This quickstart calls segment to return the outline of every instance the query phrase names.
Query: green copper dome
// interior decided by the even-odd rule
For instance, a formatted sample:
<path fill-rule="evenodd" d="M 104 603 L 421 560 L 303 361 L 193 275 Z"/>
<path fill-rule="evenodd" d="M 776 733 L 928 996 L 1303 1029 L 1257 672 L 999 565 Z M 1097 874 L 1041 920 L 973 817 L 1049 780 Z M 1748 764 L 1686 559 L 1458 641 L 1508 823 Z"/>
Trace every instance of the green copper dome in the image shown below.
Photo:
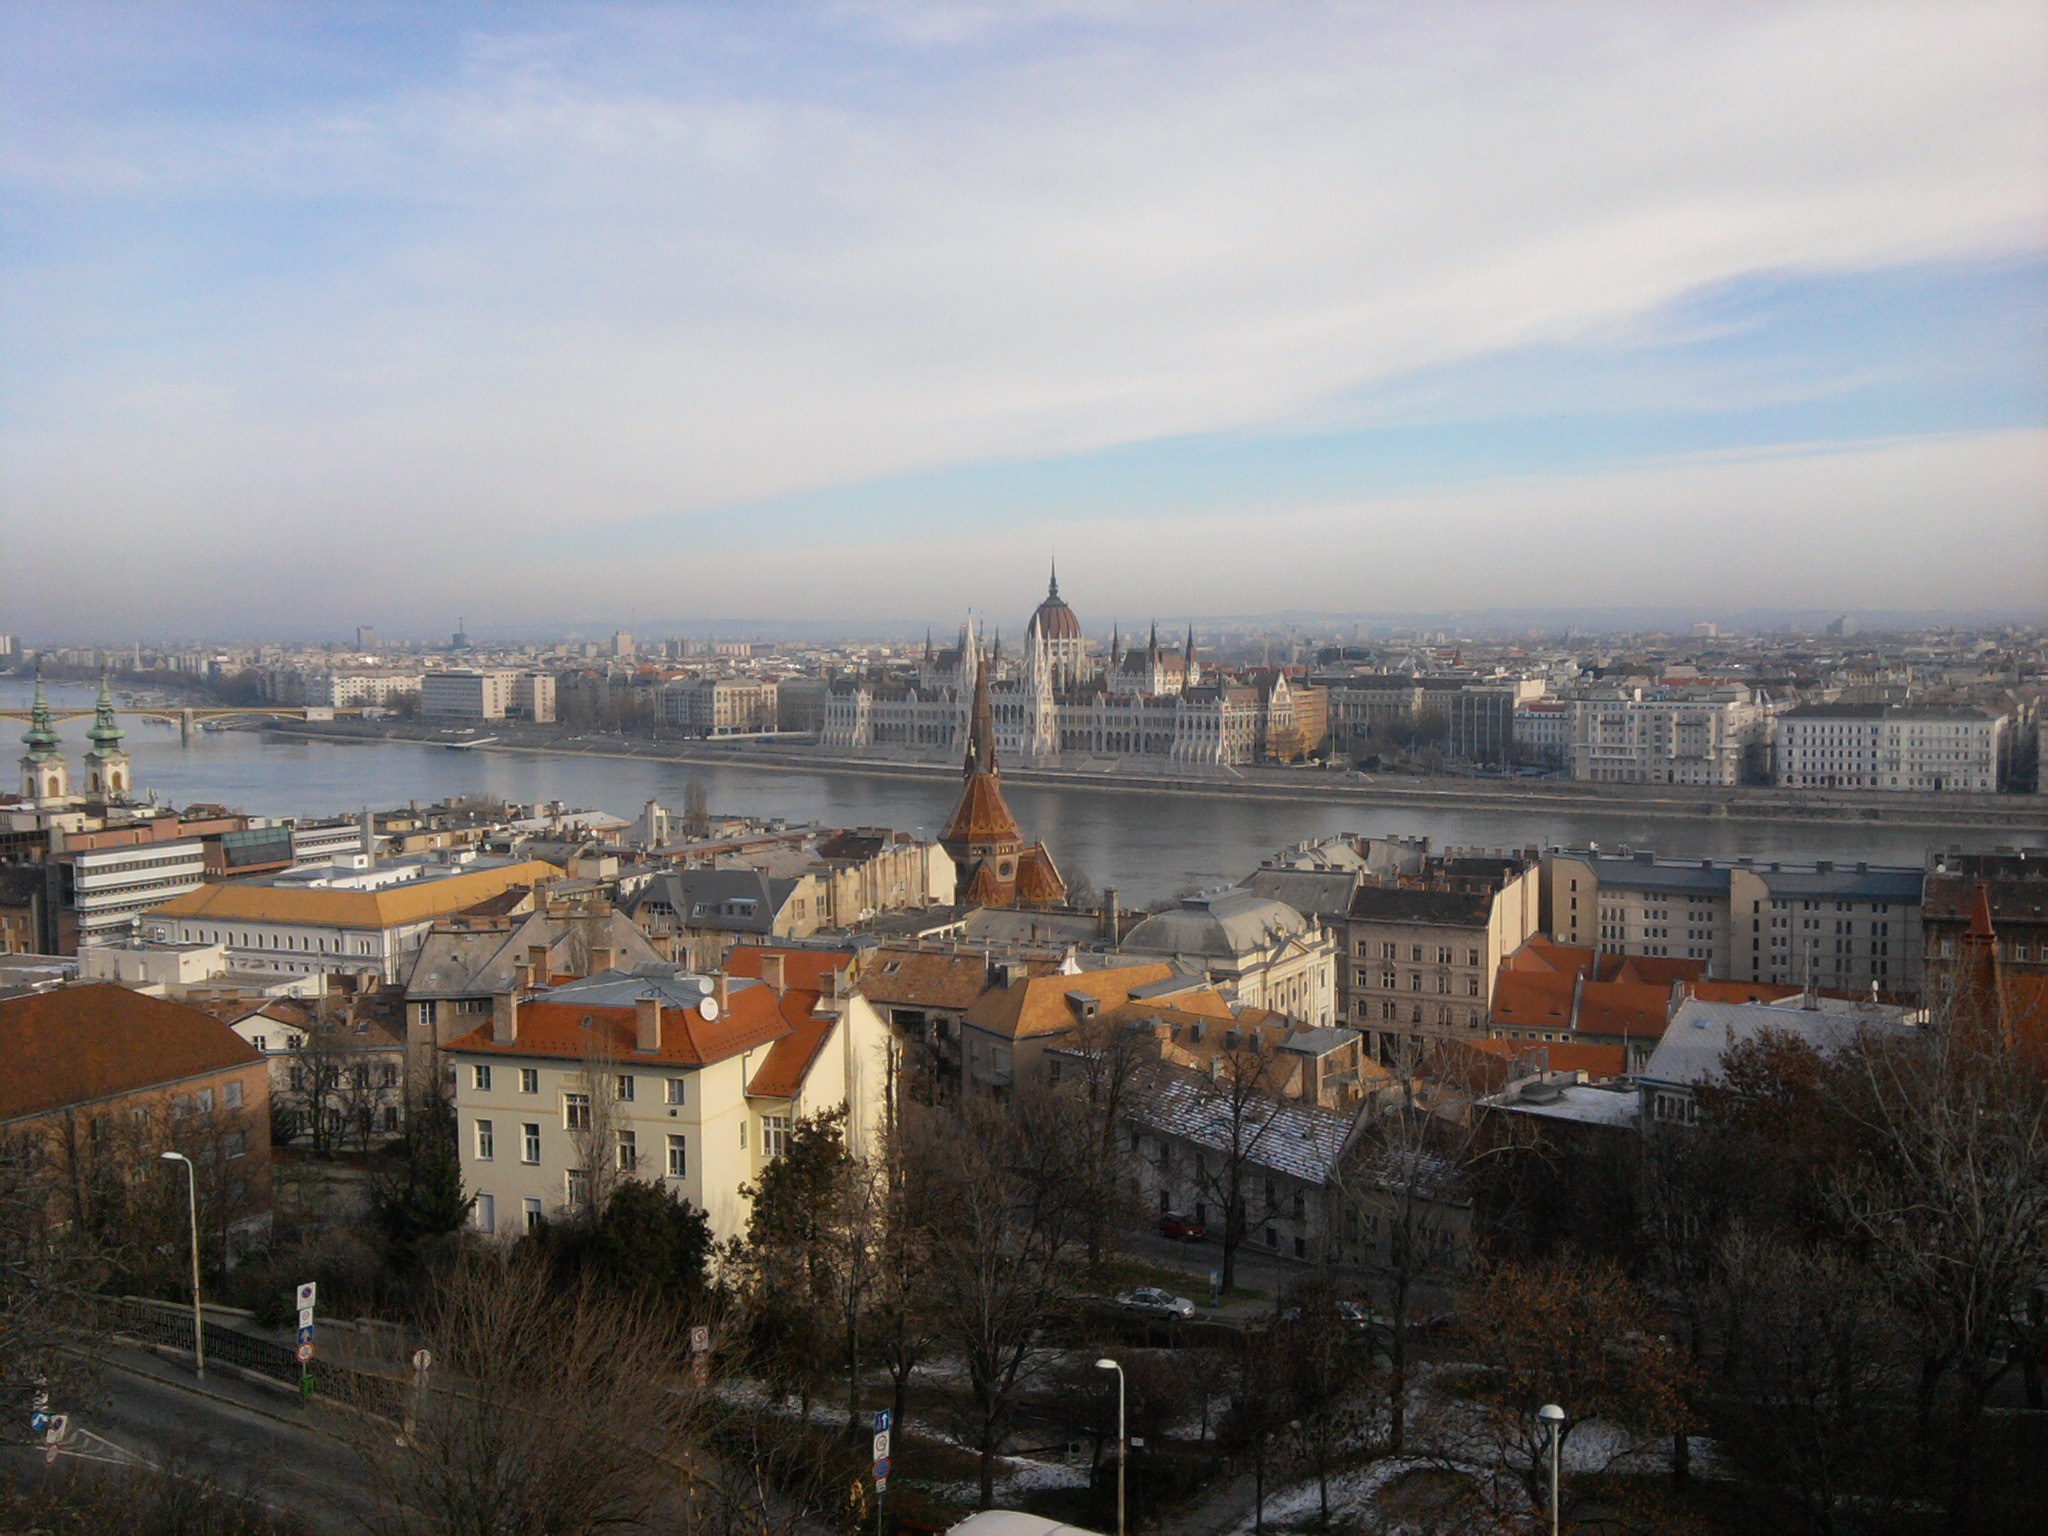
<path fill-rule="evenodd" d="M 96 706 L 95 722 L 88 734 L 96 750 L 103 755 L 118 751 L 125 733 L 117 722 L 107 677 L 103 674 Z"/>
<path fill-rule="evenodd" d="M 29 748 L 28 757 L 33 760 L 44 760 L 54 755 L 59 744 L 59 737 L 54 729 L 41 677 L 38 673 L 32 705 L 31 725 L 20 740 Z"/>

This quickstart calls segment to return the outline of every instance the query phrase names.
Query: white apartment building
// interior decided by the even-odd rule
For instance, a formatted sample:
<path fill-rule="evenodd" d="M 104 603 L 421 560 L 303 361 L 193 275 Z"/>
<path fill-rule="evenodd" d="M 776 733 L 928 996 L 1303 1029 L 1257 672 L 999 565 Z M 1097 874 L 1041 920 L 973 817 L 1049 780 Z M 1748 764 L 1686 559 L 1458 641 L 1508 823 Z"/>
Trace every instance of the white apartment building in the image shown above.
<path fill-rule="evenodd" d="M 1732 786 L 1743 782 L 1753 757 L 1759 770 L 1768 745 L 1772 711 L 1760 695 L 1747 691 L 1690 696 L 1638 689 L 1623 697 L 1575 700 L 1571 763 L 1573 779 L 1592 782 Z"/>
<path fill-rule="evenodd" d="M 1514 713 L 1514 740 L 1517 747 L 1527 750 L 1537 762 L 1549 765 L 1563 766 L 1569 763 L 1574 739 L 1575 705 L 1569 701 L 1538 698 L 1517 703 Z"/>
<path fill-rule="evenodd" d="M 497 993 L 489 1021 L 445 1046 L 458 1120 L 464 1185 L 477 1195 L 471 1222 L 483 1233 L 511 1237 L 589 1202 L 609 1180 L 632 1179 L 659 1183 L 707 1214 L 715 1238 L 742 1232 L 749 1206 L 742 1189 L 783 1152 L 796 1119 L 845 1106 L 848 1147 L 860 1156 L 875 1145 L 886 1110 L 890 1064 L 888 1025 L 849 984 L 850 953 L 742 951 L 763 972 L 759 978 L 696 975 L 675 967 L 609 973 L 524 997 Z"/>
<path fill-rule="evenodd" d="M 773 732 L 778 729 L 777 683 L 768 680 L 708 677 L 671 681 L 661 689 L 664 721 L 704 736 Z"/>
<path fill-rule="evenodd" d="M 1813 789 L 1839 788 L 1929 792 L 1992 793 L 1998 789 L 2006 742 L 2004 717 L 1971 707 L 1864 704 L 1801 705 L 1775 720 L 1775 778 L 1782 787 Z"/>
<path fill-rule="evenodd" d="M 340 856 L 333 864 L 296 868 L 276 875 L 203 885 L 169 901 L 152 898 L 141 923 L 146 940 L 174 944 L 224 944 L 234 969 L 281 975 L 359 974 L 400 982 L 436 921 L 518 886 L 536 886 L 560 878 L 561 870 L 542 861 L 483 860 L 466 854 L 378 862 L 357 854 Z"/>
<path fill-rule="evenodd" d="M 513 686 L 512 712 L 534 723 L 553 723 L 556 719 L 556 679 L 552 673 L 537 671 L 520 673 Z"/>
<path fill-rule="evenodd" d="M 421 712 L 425 717 L 481 720 L 498 720 L 506 717 L 512 705 L 518 672 L 508 669 L 453 669 L 426 673 L 423 679 Z"/>
<path fill-rule="evenodd" d="M 1596 851 L 1553 850 L 1544 857 L 1551 935 L 1557 942 L 1608 953 L 1700 961 L 1711 979 L 1814 985 L 1831 990 L 1916 990 L 1921 982 L 1924 949 L 1920 919 L 1924 873 L 1920 868 L 1764 861 L 1659 860 L 1651 850 Z"/>
<path fill-rule="evenodd" d="M 74 914 L 77 946 L 124 942 L 136 932 L 141 914 L 182 893 L 196 891 L 205 883 L 204 844 L 198 837 L 176 841 L 65 853 L 55 864 L 58 880 L 58 905 Z"/>
<path fill-rule="evenodd" d="M 380 669 L 372 670 L 321 672 L 308 678 L 305 685 L 305 702 L 308 706 L 341 708 L 389 705 L 397 696 L 419 693 L 422 685 L 422 673 Z"/>

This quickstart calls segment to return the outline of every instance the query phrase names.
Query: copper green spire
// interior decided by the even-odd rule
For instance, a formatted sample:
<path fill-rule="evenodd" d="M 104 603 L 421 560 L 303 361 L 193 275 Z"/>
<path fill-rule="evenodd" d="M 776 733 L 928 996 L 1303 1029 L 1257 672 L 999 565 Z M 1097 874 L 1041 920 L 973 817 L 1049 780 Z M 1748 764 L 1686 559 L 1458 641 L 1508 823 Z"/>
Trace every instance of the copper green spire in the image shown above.
<path fill-rule="evenodd" d="M 32 760 L 41 761 L 55 755 L 59 742 L 59 737 L 54 729 L 40 671 L 38 667 L 30 727 L 21 739 L 29 749 L 27 757 Z"/>
<path fill-rule="evenodd" d="M 95 721 L 88 735 L 98 753 L 105 755 L 120 750 L 120 743 L 126 732 L 117 724 L 107 675 L 103 671 L 96 707 Z"/>

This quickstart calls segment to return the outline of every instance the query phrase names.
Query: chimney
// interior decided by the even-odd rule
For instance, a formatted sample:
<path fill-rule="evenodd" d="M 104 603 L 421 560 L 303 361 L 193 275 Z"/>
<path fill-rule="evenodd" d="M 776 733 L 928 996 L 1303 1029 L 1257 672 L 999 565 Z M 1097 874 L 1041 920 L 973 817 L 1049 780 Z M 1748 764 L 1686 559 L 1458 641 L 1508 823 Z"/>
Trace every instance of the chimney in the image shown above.
<path fill-rule="evenodd" d="M 534 944 L 527 947 L 527 966 L 536 985 L 543 987 L 550 985 L 552 980 L 552 970 L 549 956 L 550 948 L 545 944 Z"/>
<path fill-rule="evenodd" d="M 376 840 L 374 814 L 366 807 L 361 812 L 359 818 L 359 835 L 360 851 L 366 857 L 374 861 L 376 853 Z"/>
<path fill-rule="evenodd" d="M 1119 942 L 1117 899 L 1118 895 L 1116 888 L 1105 888 L 1102 894 L 1101 917 L 1101 935 L 1112 947 Z"/>
<path fill-rule="evenodd" d="M 613 964 L 613 950 L 609 944 L 592 946 L 590 950 L 590 974 L 595 975 L 611 969 Z"/>
<path fill-rule="evenodd" d="M 514 994 L 509 992 L 495 992 L 492 999 L 492 1039 L 495 1044 L 512 1044 L 518 1041 L 518 1003 Z"/>
<path fill-rule="evenodd" d="M 636 1051 L 648 1053 L 659 1051 L 661 1047 L 661 1002 L 658 994 L 640 996 L 636 1001 Z"/>
<path fill-rule="evenodd" d="M 530 962 L 522 958 L 514 966 L 513 988 L 515 995 L 524 995 L 533 991 L 533 980 Z"/>
<path fill-rule="evenodd" d="M 763 953 L 761 960 L 761 979 L 779 998 L 786 990 L 786 956 L 779 952 Z"/>
<path fill-rule="evenodd" d="M 729 980 L 726 974 L 721 970 L 714 979 L 713 996 L 722 1017 L 729 1010 Z"/>

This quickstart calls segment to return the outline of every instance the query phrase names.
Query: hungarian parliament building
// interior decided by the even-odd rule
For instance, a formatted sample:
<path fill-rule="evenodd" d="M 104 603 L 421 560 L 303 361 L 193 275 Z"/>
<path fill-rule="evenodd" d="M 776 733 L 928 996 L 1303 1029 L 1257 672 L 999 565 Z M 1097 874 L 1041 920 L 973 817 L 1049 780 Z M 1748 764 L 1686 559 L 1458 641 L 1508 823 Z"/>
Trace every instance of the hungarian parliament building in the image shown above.
<path fill-rule="evenodd" d="M 1056 574 L 1025 630 L 1020 656 L 1006 669 L 999 640 L 989 648 L 971 621 L 962 625 L 956 647 L 935 651 L 928 641 L 917 675 L 845 677 L 832 682 L 824 703 L 820 742 L 826 748 L 857 752 L 896 749 L 907 755 L 940 757 L 957 754 L 967 739 L 976 680 L 987 668 L 997 751 L 1013 763 L 1138 757 L 1191 768 L 1299 760 L 1320 746 L 1328 732 L 1326 692 L 1281 669 L 1255 669 L 1236 674 L 1202 670 L 1195 657 L 1191 629 L 1182 647 L 1161 646 L 1155 625 L 1147 644 L 1125 647 L 1114 637 L 1106 661 L 1090 657 L 1074 610 L 1059 596 Z"/>

